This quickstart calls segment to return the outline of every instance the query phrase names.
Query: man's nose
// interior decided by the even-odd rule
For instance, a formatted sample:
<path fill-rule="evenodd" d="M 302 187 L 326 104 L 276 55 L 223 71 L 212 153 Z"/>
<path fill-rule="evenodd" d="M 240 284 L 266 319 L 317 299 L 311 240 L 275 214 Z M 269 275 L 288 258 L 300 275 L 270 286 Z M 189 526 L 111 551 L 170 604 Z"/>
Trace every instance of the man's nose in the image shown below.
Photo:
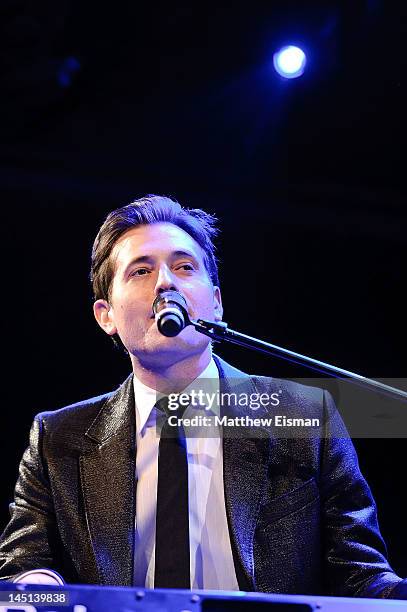
<path fill-rule="evenodd" d="M 178 290 L 176 282 L 176 279 L 172 273 L 168 266 L 162 266 L 159 271 L 156 284 L 155 291 L 156 296 L 166 290 L 172 290 L 176 291 Z"/>

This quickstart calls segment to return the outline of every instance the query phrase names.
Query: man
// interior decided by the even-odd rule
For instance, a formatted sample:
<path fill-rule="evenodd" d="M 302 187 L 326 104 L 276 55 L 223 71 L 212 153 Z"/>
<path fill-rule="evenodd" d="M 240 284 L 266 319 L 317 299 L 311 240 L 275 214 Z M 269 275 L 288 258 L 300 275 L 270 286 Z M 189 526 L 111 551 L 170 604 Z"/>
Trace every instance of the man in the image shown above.
<path fill-rule="evenodd" d="M 175 337 L 166 337 L 158 331 L 152 308 L 153 300 L 167 291 L 176 291 L 185 299 L 190 317 L 221 321 L 222 303 L 212 238 L 217 234 L 213 217 L 199 210 L 187 210 L 166 197 L 148 196 L 109 214 L 94 243 L 91 274 L 95 298 L 94 313 L 99 326 L 127 350 L 134 371 L 117 391 L 55 411 L 37 415 L 31 431 L 30 445 L 22 459 L 10 521 L 0 542 L 0 578 L 39 581 L 37 569 L 47 568 L 68 582 L 113 585 L 167 586 L 288 593 L 391 598 L 407 598 L 407 581 L 397 577 L 386 560 L 386 549 L 378 528 L 374 501 L 359 468 L 355 451 L 332 401 L 327 392 L 286 381 L 246 375 L 212 354 L 210 339 L 188 326 Z M 320 434 L 307 436 L 277 436 L 273 428 L 232 428 L 219 426 L 217 437 L 187 438 L 182 426 L 168 445 L 163 432 L 170 419 L 156 396 L 178 394 L 203 380 L 211 380 L 215 389 L 242 394 L 279 398 L 279 414 L 305 415 L 323 424 Z M 227 414 L 247 416 L 248 411 L 233 400 Z"/>

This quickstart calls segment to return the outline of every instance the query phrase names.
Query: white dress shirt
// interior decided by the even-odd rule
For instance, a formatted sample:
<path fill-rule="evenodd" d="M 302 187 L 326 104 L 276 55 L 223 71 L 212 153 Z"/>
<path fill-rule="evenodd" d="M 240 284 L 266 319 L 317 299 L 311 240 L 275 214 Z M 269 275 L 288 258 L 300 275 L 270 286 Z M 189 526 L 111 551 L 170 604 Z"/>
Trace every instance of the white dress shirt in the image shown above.
<path fill-rule="evenodd" d="M 225 506 L 223 476 L 223 449 L 219 427 L 211 430 L 212 437 L 208 437 L 208 428 L 204 429 L 205 437 L 197 435 L 197 428 L 193 427 L 193 434 L 185 428 L 187 444 L 189 504 L 190 565 L 191 589 L 239 590 L 232 554 Z M 136 499 L 134 585 L 149 588 L 154 588 L 155 554 L 155 531 L 157 496 L 159 434 L 156 429 L 164 420 L 154 407 L 157 400 L 157 392 L 146 386 L 134 377 L 136 425 Z M 200 376 L 183 391 L 187 394 L 192 389 L 198 390 L 204 388 L 205 392 L 217 393 L 219 389 L 219 374 L 213 358 Z M 219 408 L 213 404 L 211 411 L 205 410 L 205 406 L 191 406 L 187 408 L 184 417 L 215 414 Z"/>

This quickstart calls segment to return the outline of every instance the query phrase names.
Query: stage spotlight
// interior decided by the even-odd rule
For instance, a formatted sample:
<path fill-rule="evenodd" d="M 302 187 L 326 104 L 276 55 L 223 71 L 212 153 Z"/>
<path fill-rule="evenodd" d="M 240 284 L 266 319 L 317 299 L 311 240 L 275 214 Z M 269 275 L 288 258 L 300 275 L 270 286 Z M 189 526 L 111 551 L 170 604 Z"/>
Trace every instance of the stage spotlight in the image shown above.
<path fill-rule="evenodd" d="M 298 47 L 291 45 L 282 48 L 273 55 L 273 64 L 275 69 L 280 76 L 288 79 L 300 77 L 304 73 L 306 62 L 306 57 L 304 52 Z"/>

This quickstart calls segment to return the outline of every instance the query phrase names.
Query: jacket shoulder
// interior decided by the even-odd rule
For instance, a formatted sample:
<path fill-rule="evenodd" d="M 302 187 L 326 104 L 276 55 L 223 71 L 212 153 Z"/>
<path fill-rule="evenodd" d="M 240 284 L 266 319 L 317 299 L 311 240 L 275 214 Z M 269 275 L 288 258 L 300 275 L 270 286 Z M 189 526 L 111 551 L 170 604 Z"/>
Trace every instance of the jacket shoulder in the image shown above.
<path fill-rule="evenodd" d="M 34 437 L 39 436 L 39 442 L 43 451 L 47 456 L 55 452 L 63 453 L 66 448 L 82 450 L 86 449 L 88 445 L 85 434 L 113 393 L 112 392 L 97 396 L 51 411 L 40 412 L 35 416 L 33 426 L 31 431 L 30 440 L 33 432 L 37 432 Z"/>
<path fill-rule="evenodd" d="M 38 424 L 40 430 L 51 445 L 68 443 L 74 445 L 81 444 L 87 431 L 98 423 L 108 427 L 112 425 L 118 426 L 128 411 L 128 407 L 131 403 L 131 395 L 133 376 L 129 375 L 126 379 L 116 390 L 75 403 L 53 411 L 42 412 L 36 415 L 34 423 Z"/>
<path fill-rule="evenodd" d="M 329 393 L 323 389 L 315 386 L 311 386 L 291 380 L 247 373 L 236 368 L 217 356 L 214 356 L 221 376 L 226 378 L 229 384 L 237 393 L 252 394 L 252 399 L 258 401 L 260 395 L 274 396 L 273 401 L 278 400 L 278 405 L 285 416 L 315 418 L 322 420 L 325 408 L 331 406 L 334 413 L 334 404 Z M 273 403 L 273 408 L 277 405 Z"/>
<path fill-rule="evenodd" d="M 54 429 L 72 423 L 76 423 L 80 422 L 83 426 L 84 421 L 92 422 L 105 402 L 112 396 L 114 392 L 109 392 L 104 394 L 86 399 L 63 407 L 55 410 L 41 412 L 36 415 L 35 419 L 43 423 L 46 427 L 50 427 Z"/>
<path fill-rule="evenodd" d="M 220 374 L 235 382 L 237 385 L 249 383 L 258 393 L 272 391 L 279 392 L 288 401 L 298 405 L 302 405 L 309 404 L 321 406 L 324 401 L 324 390 L 321 388 L 304 384 L 292 380 L 248 373 L 238 369 L 225 361 L 217 355 L 214 355 Z"/>
<path fill-rule="evenodd" d="M 288 399 L 300 404 L 309 403 L 321 405 L 323 402 L 323 398 L 324 390 L 321 388 L 297 382 L 292 380 L 269 377 L 258 375 L 249 375 L 256 388 L 269 388 L 271 387 L 277 390 Z"/>

